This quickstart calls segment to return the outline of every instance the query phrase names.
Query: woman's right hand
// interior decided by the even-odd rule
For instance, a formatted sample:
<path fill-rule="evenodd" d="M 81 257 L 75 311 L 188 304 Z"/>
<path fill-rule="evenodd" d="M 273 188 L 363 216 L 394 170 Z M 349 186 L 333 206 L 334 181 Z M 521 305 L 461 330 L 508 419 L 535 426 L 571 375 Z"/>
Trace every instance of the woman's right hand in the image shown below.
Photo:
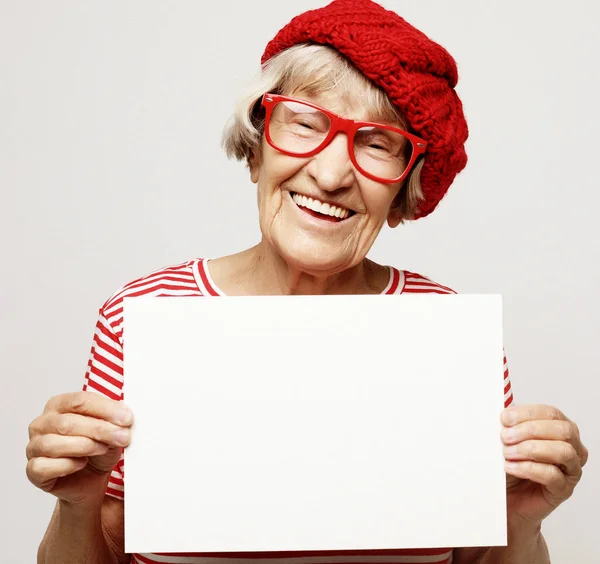
<path fill-rule="evenodd" d="M 35 486 L 54 495 L 61 500 L 77 506 L 88 507 L 99 507 L 102 503 L 110 473 L 120 458 L 122 448 L 128 445 L 130 440 L 130 427 L 133 421 L 133 414 L 122 402 L 109 399 L 93 392 L 77 392 L 55 396 L 48 401 L 43 413 L 29 425 L 29 441 L 26 450 L 28 460 L 26 473 L 29 479 Z"/>

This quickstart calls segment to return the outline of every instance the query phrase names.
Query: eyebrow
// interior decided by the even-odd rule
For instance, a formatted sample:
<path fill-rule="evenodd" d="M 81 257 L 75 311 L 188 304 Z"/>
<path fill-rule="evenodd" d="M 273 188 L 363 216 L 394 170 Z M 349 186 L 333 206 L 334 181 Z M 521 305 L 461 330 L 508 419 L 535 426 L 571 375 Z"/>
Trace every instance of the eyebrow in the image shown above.
<path fill-rule="evenodd" d="M 368 111 L 366 117 L 358 121 L 372 122 L 399 128 L 405 130 L 406 126 L 401 118 L 394 114 L 370 114 Z M 309 102 L 329 110 L 336 114 L 343 115 L 338 112 L 335 112 L 326 107 L 326 106 L 320 98 L 321 96 L 319 92 L 312 93 L 300 91 L 297 90 L 287 94 L 288 96 L 297 98 L 297 99 Z"/>
<path fill-rule="evenodd" d="M 396 115 L 379 113 L 371 113 L 367 112 L 366 117 L 358 121 L 374 122 L 386 125 L 396 126 L 402 128 L 403 126 L 402 122 Z M 328 109 L 324 103 L 319 99 L 318 95 L 314 96 L 299 94 L 292 95 L 300 100 L 304 100 L 324 108 Z M 341 116 L 340 112 L 335 112 L 332 110 L 328 110 Z"/>

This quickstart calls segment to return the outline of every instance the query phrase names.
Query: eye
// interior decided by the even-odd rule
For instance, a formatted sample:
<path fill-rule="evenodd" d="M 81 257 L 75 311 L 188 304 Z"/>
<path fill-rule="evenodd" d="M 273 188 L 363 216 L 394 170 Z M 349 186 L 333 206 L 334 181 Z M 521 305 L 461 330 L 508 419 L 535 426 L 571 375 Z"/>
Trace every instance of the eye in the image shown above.
<path fill-rule="evenodd" d="M 378 151 L 384 151 L 388 152 L 391 150 L 389 142 L 384 138 L 378 135 L 378 137 L 367 139 L 365 140 L 367 147 Z"/>

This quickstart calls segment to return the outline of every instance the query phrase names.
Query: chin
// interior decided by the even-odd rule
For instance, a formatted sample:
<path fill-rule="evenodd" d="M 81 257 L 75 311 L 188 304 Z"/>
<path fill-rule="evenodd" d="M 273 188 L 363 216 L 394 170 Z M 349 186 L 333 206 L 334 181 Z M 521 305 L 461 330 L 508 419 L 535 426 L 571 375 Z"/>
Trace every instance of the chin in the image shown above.
<path fill-rule="evenodd" d="M 331 249 L 327 249 L 320 246 L 307 246 L 305 245 L 298 248 L 293 246 L 288 246 L 280 249 L 280 255 L 289 266 L 311 275 L 320 276 L 325 276 L 332 275 L 345 270 L 353 265 L 349 257 L 344 253 Z"/>

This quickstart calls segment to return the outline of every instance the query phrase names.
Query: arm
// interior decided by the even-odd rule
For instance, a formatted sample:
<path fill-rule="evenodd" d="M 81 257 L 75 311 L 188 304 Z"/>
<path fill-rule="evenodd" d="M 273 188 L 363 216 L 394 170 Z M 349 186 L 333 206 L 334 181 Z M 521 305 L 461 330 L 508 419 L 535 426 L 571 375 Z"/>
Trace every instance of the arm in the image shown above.
<path fill-rule="evenodd" d="M 69 503 L 59 500 L 43 540 L 38 551 L 38 564 L 126 564 L 130 562 L 130 558 L 124 552 L 124 539 L 123 522 L 124 510 L 122 501 L 106 496 L 97 511 L 81 510 Z"/>
<path fill-rule="evenodd" d="M 508 545 L 504 547 L 487 547 L 461 548 L 454 551 L 453 564 L 550 564 L 549 552 L 544 538 L 540 529 L 530 532 L 508 532 Z"/>

